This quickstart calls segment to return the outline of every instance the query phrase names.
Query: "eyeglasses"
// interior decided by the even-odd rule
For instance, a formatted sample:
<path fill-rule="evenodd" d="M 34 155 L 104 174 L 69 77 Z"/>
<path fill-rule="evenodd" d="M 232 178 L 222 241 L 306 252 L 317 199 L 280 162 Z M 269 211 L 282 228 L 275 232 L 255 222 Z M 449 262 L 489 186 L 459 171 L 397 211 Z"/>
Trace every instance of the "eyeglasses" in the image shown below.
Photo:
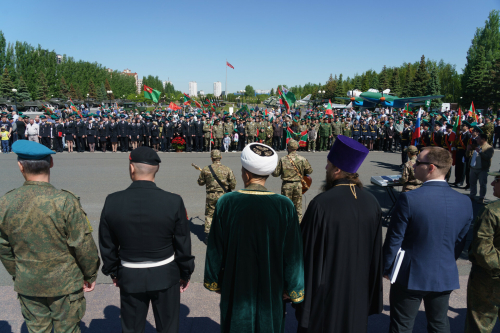
<path fill-rule="evenodd" d="M 438 168 L 440 168 L 440 166 L 435 164 L 436 163 L 428 162 L 424 162 L 417 160 L 416 161 L 415 166 L 418 166 L 422 164 L 427 165 L 433 165 L 437 167 Z"/>

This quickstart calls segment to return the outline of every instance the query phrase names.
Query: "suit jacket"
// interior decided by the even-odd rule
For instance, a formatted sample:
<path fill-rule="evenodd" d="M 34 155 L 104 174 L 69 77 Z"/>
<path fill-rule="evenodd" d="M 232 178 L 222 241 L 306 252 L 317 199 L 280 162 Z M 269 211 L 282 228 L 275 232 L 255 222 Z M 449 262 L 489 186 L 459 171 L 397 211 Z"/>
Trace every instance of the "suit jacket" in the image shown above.
<path fill-rule="evenodd" d="M 191 254 L 191 244 L 189 224 L 185 207 L 182 198 L 178 195 L 163 190 L 157 187 L 155 183 L 150 181 L 135 181 L 125 190 L 111 194 L 107 197 L 102 211 L 99 228 L 99 240 L 100 250 L 103 262 L 102 272 L 106 275 L 113 274 L 117 275 L 120 288 L 129 293 L 135 293 L 167 289 L 179 282 L 179 278 L 188 281 L 194 269 L 194 258 Z M 175 258 L 173 262 L 162 266 L 149 268 L 129 268 L 121 266 L 121 259 L 128 262 L 161 261 L 166 259 L 175 254 Z"/>
<path fill-rule="evenodd" d="M 420 188 L 401 194 L 396 204 L 387 233 L 383 248 L 384 264 L 384 275 L 388 275 L 391 271 L 397 252 L 401 248 L 406 251 L 396 282 L 401 285 L 411 290 L 439 292 L 460 289 L 458 272 L 456 261 L 464 248 L 467 234 L 473 217 L 472 205 L 469 198 L 455 191 L 444 181 L 431 181 L 423 184 Z"/>
<path fill-rule="evenodd" d="M 202 121 L 198 121 L 194 123 L 195 129 L 195 133 L 193 133 L 197 136 L 203 136 L 203 130 L 204 122 Z"/>
<path fill-rule="evenodd" d="M 393 124 L 392 128 L 391 130 L 390 126 L 386 126 L 386 131 L 385 129 L 386 135 L 386 137 L 388 140 L 389 136 L 394 137 L 395 133 L 395 128 Z"/>

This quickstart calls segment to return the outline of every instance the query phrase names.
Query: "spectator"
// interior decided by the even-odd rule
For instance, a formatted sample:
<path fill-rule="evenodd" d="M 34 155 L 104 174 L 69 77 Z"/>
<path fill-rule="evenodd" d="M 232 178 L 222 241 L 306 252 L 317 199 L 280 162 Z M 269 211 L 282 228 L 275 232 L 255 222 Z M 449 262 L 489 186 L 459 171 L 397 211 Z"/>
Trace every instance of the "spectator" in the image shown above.
<path fill-rule="evenodd" d="M 473 263 L 469 277 L 467 289 L 467 312 L 465 328 L 465 333 L 478 332 L 491 332 L 495 326 L 500 308 L 500 299 L 498 291 L 498 273 L 500 269 L 500 262 L 498 254 L 500 251 L 500 235 L 498 231 L 500 227 L 500 201 L 497 200 L 485 207 L 475 220 L 472 243 L 469 250 L 469 260 Z M 500 199 L 500 172 L 487 173 L 495 178 L 492 183 L 494 196 Z"/>
<path fill-rule="evenodd" d="M 497 117 L 496 122 L 494 129 L 494 135 L 493 148 L 495 149 L 497 145 L 497 143 L 498 141 L 500 146 L 500 118 L 498 118 Z"/>
<path fill-rule="evenodd" d="M 483 204 L 487 189 L 486 190 L 488 172 L 490 168 L 494 150 L 487 142 L 487 135 L 481 132 L 476 139 L 476 144 L 473 143 L 473 149 L 475 150 L 471 158 L 470 169 L 470 195 L 471 200 L 474 200 L 477 193 L 477 182 L 479 181 L 480 188 L 479 195 L 477 202 Z"/>
<path fill-rule="evenodd" d="M 9 153 L 9 143 L 10 135 L 5 126 L 2 126 L 0 132 L 1 144 L 3 153 Z"/>
<path fill-rule="evenodd" d="M 451 332 L 447 315 L 451 291 L 460 288 L 458 272 L 456 262 L 463 249 L 473 214 L 471 202 L 464 196 L 450 188 L 444 178 L 452 165 L 452 156 L 450 152 L 439 147 L 428 147 L 423 149 L 414 165 L 416 179 L 424 182 L 420 188 L 400 194 L 387 233 L 383 249 L 384 265 L 383 269 L 384 277 L 389 278 L 397 254 L 400 249 L 405 252 L 395 283 L 390 286 L 390 332 L 411 332 L 422 300 L 425 306 L 429 332 Z"/>
<path fill-rule="evenodd" d="M 39 142 L 38 138 L 39 134 L 39 125 L 32 119 L 30 119 L 29 122 L 26 127 L 25 137 L 27 137 L 29 141 Z"/>

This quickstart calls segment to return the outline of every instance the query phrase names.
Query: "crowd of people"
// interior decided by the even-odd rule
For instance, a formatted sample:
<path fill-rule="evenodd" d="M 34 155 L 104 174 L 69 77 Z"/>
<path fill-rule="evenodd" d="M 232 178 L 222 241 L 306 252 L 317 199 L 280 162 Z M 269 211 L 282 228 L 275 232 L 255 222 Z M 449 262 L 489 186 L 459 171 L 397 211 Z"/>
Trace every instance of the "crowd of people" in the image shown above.
<path fill-rule="evenodd" d="M 468 167 L 472 200 L 480 183 L 480 201 L 484 203 L 486 176 L 493 175 L 493 195 L 500 198 L 500 172 L 489 173 L 494 149 L 488 144 L 490 121 L 459 119 L 452 113 L 423 115 L 421 137 L 414 141 L 413 117 L 403 114 L 396 122 L 384 114 L 339 110 L 331 116 L 312 110 L 302 119 L 294 116 L 255 114 L 242 119 L 233 115 L 186 115 L 211 131 L 222 122 L 239 132 L 232 121 L 244 127 L 268 121 L 271 125 L 280 124 L 282 136 L 247 136 L 241 152 L 241 178 L 245 188 L 236 191 L 236 178 L 232 170 L 221 164 L 223 140 L 210 149 L 212 137 L 207 138 L 213 164 L 201 169 L 198 184 L 207 190 L 205 225 L 207 247 L 203 283 L 206 289 L 220 293 L 221 332 L 283 332 L 286 314 L 284 303 L 292 302 L 298 322 L 298 332 L 367 332 L 368 315 L 382 313 L 382 279 L 390 280 L 390 332 L 411 332 L 421 303 L 425 304 L 428 330 L 432 332 L 451 332 L 447 315 L 451 291 L 460 288 L 456 261 L 463 252 L 473 218 L 472 201 L 449 186 L 452 164 L 456 165 L 455 176 L 464 175 Z M 12 277 L 29 330 L 77 331 L 85 310 L 84 292 L 93 291 L 102 258 L 102 271 L 120 290 L 122 332 L 143 332 L 149 305 L 153 306 L 157 332 L 178 332 L 180 293 L 186 292 L 194 268 L 187 208 L 180 196 L 159 188 L 154 182 L 162 161 L 152 140 L 134 146 L 129 155 L 129 172 L 132 183 L 128 189 L 107 196 L 99 224 L 100 257 L 92 237 L 92 228 L 76 196 L 68 191 L 56 189 L 49 183 L 54 151 L 47 140 L 30 139 L 29 134 L 12 143 L 12 151 L 18 155 L 18 167 L 27 182 L 0 198 L 0 259 Z M 500 304 L 494 293 L 500 267 L 498 224 L 500 217 L 499 200 L 484 207 L 475 220 L 469 257 L 472 264 L 467 291 L 466 332 L 491 332 L 496 321 Z M 382 210 L 377 200 L 362 184 L 358 171 L 371 149 L 399 150 L 409 161 L 404 162 L 402 180 L 405 188 L 396 203 L 384 243 L 382 239 Z M 318 139 L 320 150 L 326 150 L 326 177 L 320 193 L 310 202 L 302 217 L 301 202 L 305 176 L 313 171 L 308 161 L 296 152 Z M 375 123 L 373 116 L 384 132 L 382 141 L 355 135 L 359 123 Z M 269 175 L 282 178 L 282 195 L 270 192 L 265 186 Z M 182 127 L 192 123 L 175 114 L 166 123 Z M 276 144 L 282 148 L 283 134 L 288 154 L 279 159 Z M 398 120 L 404 122 L 400 140 L 396 140 Z M 121 114 L 121 118 L 133 120 L 143 121 L 141 116 Z M 450 131 L 458 120 L 462 125 L 459 134 Z M 460 170 L 456 162 L 461 156 L 464 166 Z M 319 136 L 310 135 L 317 123 Z M 405 131 L 413 133 L 407 141 Z M 152 121 L 145 114 L 145 124 Z"/>

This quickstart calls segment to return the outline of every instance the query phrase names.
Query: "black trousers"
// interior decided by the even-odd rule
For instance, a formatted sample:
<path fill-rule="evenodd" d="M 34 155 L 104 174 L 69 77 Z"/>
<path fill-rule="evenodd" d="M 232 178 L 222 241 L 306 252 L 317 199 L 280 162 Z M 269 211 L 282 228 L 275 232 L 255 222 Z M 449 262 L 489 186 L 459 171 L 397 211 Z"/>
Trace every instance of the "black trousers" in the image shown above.
<path fill-rule="evenodd" d="M 63 137 L 58 137 L 54 138 L 54 149 L 57 151 L 55 152 L 60 152 L 62 153 L 64 149 L 62 138 Z"/>
<path fill-rule="evenodd" d="M 277 136 L 273 136 L 272 141 L 272 148 L 276 150 L 280 150 L 281 137 Z"/>
<path fill-rule="evenodd" d="M 450 333 L 450 326 L 447 314 L 449 306 L 449 300 L 451 291 L 437 292 L 417 291 L 408 289 L 396 283 L 391 285 L 390 294 L 390 324 L 389 333 L 412 333 L 415 319 L 418 313 L 421 302 L 424 301 L 425 311 L 427 322 L 427 331 L 435 333 Z"/>
<path fill-rule="evenodd" d="M 180 297 L 180 286 L 177 282 L 177 284 L 167 289 L 163 290 L 138 293 L 127 293 L 121 290 L 120 291 L 121 315 L 122 329 L 123 333 L 143 333 L 145 330 L 146 321 L 149 305 L 151 302 L 155 321 L 156 331 L 163 333 L 177 333 L 179 329 Z"/>
<path fill-rule="evenodd" d="M 75 141 L 77 150 L 77 152 L 84 152 L 85 150 L 85 138 L 84 138 L 81 136 L 77 136 Z"/>
<path fill-rule="evenodd" d="M 401 140 L 401 148 L 402 164 L 404 164 L 408 161 L 408 157 L 407 152 L 404 151 L 405 148 L 409 146 L 409 140 Z"/>
<path fill-rule="evenodd" d="M 49 137 L 42 137 L 41 139 L 41 143 L 46 147 L 50 149 L 51 147 L 51 138 Z"/>
<path fill-rule="evenodd" d="M 465 150 L 463 149 L 457 149 L 456 154 L 455 176 L 455 183 L 458 184 L 463 184 L 465 175 L 465 170 L 467 161 L 463 162 L 462 161 L 465 156 Z"/>
<path fill-rule="evenodd" d="M 202 135 L 200 136 L 195 136 L 195 150 L 198 152 L 202 152 L 203 150 L 203 142 L 204 140 Z"/>
<path fill-rule="evenodd" d="M 128 136 L 121 136 L 120 139 L 120 147 L 122 152 L 128 152 L 129 148 L 128 141 Z"/>
<path fill-rule="evenodd" d="M 25 137 L 25 133 L 22 133 L 18 132 L 18 140 L 27 140 L 26 135 Z"/>
<path fill-rule="evenodd" d="M 391 152 L 393 151 L 393 147 L 394 137 L 391 138 L 387 137 L 386 136 L 385 143 L 384 151 L 391 151 Z"/>
<path fill-rule="evenodd" d="M 500 147 L 500 134 L 496 134 L 495 132 L 494 136 L 493 147 L 495 149 L 497 145 L 497 141 L 499 144 Z"/>
<path fill-rule="evenodd" d="M 398 132 L 396 135 L 395 133 L 394 140 L 394 150 L 398 150 L 399 145 L 402 141 L 401 135 Z"/>

